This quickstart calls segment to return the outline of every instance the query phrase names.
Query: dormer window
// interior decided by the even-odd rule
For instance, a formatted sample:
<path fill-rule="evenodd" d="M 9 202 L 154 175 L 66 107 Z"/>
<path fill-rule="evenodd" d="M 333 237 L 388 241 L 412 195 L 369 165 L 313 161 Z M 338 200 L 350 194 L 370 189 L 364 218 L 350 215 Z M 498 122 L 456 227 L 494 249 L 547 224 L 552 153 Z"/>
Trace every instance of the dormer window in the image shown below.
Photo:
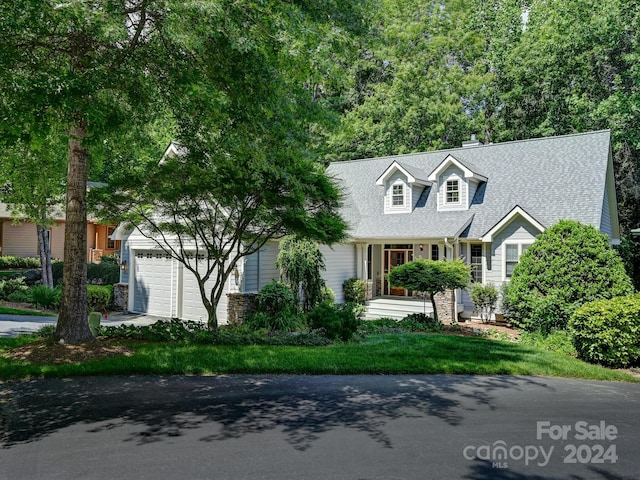
<path fill-rule="evenodd" d="M 437 182 L 438 187 L 437 198 L 437 211 L 457 211 L 468 210 L 479 186 L 483 182 L 487 182 L 487 177 L 477 173 L 477 169 L 465 161 L 464 163 L 455 158 L 450 154 L 428 175 L 428 180 L 432 182 Z"/>
<path fill-rule="evenodd" d="M 392 188 L 392 205 L 395 206 L 403 206 L 404 204 L 404 186 L 401 184 L 395 184 Z"/>
<path fill-rule="evenodd" d="M 460 200 L 460 187 L 459 180 L 447 180 L 446 185 L 446 204 L 458 204 Z"/>
<path fill-rule="evenodd" d="M 423 172 L 416 168 L 411 166 L 403 165 L 395 160 L 383 173 L 376 181 L 376 185 L 384 186 L 384 214 L 397 214 L 410 213 L 419 199 L 421 194 L 426 186 L 431 186 L 431 182 L 427 181 Z"/>

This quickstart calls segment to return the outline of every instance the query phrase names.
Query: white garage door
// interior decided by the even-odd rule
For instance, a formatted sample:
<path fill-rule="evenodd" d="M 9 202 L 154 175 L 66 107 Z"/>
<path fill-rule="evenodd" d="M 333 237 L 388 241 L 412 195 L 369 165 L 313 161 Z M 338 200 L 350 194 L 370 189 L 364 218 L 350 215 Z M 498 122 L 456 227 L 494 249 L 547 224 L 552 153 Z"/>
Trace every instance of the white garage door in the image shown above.
<path fill-rule="evenodd" d="M 168 317 L 174 316 L 174 301 L 175 269 L 173 260 L 162 251 L 150 250 L 148 251 L 136 251 L 135 256 L 135 266 L 133 292 L 133 310 L 137 312 Z"/>
<path fill-rule="evenodd" d="M 197 282 L 194 275 L 188 269 L 184 268 L 182 280 L 182 307 L 181 318 L 189 320 L 193 320 L 206 322 L 208 319 L 208 315 L 202 301 Z M 216 310 L 218 324 L 225 324 L 227 315 L 227 296 L 228 288 L 225 289 Z M 210 291 L 215 282 L 212 279 L 205 284 L 207 295 L 210 295 Z M 203 266 L 202 270 L 205 270 Z"/>

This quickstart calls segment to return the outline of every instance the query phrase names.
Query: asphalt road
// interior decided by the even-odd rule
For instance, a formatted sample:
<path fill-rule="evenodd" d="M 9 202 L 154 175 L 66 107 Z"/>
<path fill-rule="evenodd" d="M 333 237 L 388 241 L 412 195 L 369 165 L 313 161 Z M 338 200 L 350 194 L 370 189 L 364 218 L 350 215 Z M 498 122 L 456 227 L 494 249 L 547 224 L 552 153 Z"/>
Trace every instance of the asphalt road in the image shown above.
<path fill-rule="evenodd" d="M 640 384 L 617 383 L 534 377 L 435 376 L 272 376 L 140 377 L 45 379 L 0 384 L 0 479 L 343 479 L 364 480 L 431 479 L 497 479 L 520 480 L 565 479 L 640 479 Z"/>

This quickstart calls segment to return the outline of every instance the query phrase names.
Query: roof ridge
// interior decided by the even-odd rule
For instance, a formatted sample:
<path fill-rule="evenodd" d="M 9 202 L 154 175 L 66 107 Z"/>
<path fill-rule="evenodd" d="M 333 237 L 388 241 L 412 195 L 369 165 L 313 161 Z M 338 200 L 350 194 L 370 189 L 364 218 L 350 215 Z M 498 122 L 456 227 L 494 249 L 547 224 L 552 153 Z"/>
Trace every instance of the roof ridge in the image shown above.
<path fill-rule="evenodd" d="M 502 146 L 517 143 L 525 143 L 537 141 L 554 140 L 566 138 L 599 134 L 606 133 L 611 133 L 611 129 L 603 129 L 593 131 L 572 133 L 568 134 L 532 138 L 485 144 L 481 144 L 476 146 L 458 147 L 452 147 L 444 149 L 424 151 L 409 153 L 389 155 L 348 160 L 341 160 L 332 161 L 328 164 L 340 164 L 361 162 L 374 160 L 395 159 L 406 157 L 422 155 L 428 154 L 443 153 L 455 151 L 467 151 L 478 148 Z"/>

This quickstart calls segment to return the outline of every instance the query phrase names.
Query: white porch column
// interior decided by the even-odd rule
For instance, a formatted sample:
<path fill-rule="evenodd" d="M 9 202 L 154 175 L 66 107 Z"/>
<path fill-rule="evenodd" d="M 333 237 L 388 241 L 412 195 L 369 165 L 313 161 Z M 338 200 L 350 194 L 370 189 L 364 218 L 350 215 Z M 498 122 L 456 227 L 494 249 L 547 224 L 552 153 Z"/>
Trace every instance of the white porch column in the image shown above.
<path fill-rule="evenodd" d="M 356 252 L 356 277 L 365 280 L 368 278 L 367 263 L 367 250 L 368 244 L 362 243 L 355 244 Z"/>

